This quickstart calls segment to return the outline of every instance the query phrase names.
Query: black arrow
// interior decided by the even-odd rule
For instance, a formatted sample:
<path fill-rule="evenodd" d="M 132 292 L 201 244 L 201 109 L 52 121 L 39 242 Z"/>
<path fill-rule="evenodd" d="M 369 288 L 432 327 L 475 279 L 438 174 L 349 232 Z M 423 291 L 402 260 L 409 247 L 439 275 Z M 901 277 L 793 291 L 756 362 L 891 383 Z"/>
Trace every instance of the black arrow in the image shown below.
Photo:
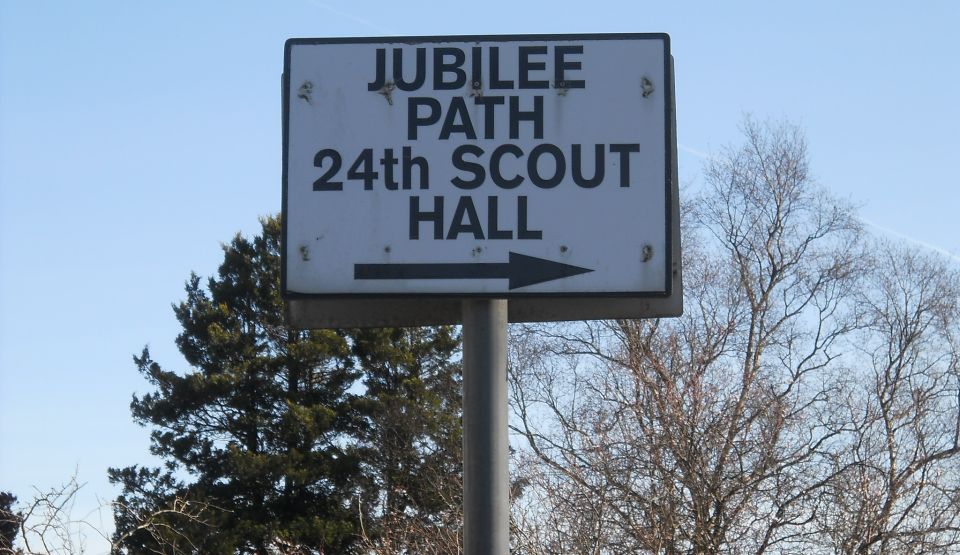
<path fill-rule="evenodd" d="M 507 263 L 407 263 L 385 264 L 354 264 L 354 278 L 358 280 L 367 280 L 444 279 L 509 279 L 509 290 L 589 272 L 593 270 L 511 252 Z"/>

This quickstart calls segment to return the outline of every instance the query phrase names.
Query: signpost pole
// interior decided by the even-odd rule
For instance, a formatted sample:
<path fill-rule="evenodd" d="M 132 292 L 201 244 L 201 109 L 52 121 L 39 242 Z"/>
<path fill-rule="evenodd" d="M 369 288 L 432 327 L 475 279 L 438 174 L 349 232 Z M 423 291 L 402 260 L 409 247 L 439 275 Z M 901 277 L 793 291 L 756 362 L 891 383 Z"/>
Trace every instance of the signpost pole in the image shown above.
<path fill-rule="evenodd" d="M 464 555 L 507 555 L 509 551 L 509 505 L 507 411 L 507 299 L 478 299 L 463 301 L 463 465 Z"/>

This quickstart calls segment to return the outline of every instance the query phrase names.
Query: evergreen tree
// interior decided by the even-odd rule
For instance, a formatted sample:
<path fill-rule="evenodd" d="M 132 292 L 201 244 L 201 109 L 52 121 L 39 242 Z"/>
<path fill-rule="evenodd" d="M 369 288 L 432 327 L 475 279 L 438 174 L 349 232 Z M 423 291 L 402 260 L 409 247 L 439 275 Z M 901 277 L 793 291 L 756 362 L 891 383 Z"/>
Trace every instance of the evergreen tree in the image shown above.
<path fill-rule="evenodd" d="M 261 235 L 250 240 L 238 235 L 226 246 L 219 272 L 202 287 L 200 277 L 192 275 L 186 286 L 186 299 L 173 308 L 183 330 L 176 343 L 192 369 L 184 374 L 165 370 L 145 351 L 134 360 L 155 391 L 133 399 L 130 407 L 136 421 L 151 428 L 152 451 L 166 462 L 163 469 L 138 468 L 110 469 L 111 480 L 124 486 L 115 509 L 118 553 L 358 553 L 363 537 L 376 537 L 383 529 L 380 522 L 394 507 L 416 515 L 438 515 L 446 509 L 438 500 L 459 477 L 459 367 L 450 361 L 460 344 L 452 328 L 298 331 L 285 326 L 279 287 L 280 219 L 264 218 Z M 444 484 L 416 480 L 431 471 L 448 477 Z"/>
<path fill-rule="evenodd" d="M 460 367 L 450 361 L 459 347 L 459 338 L 450 327 L 432 328 L 384 329 L 361 330 L 354 335 L 353 350 L 363 370 L 366 394 L 359 404 L 367 422 L 359 444 L 365 448 L 363 463 L 376 491 L 374 516 L 380 525 L 365 531 L 374 540 L 369 542 L 381 552 L 389 544 L 391 553 L 426 553 L 426 544 L 436 544 L 459 533 L 462 485 Z"/>
<path fill-rule="evenodd" d="M 18 500 L 12 493 L 0 491 L 0 554 L 12 553 L 16 553 L 13 549 L 13 545 L 19 530 L 21 519 L 21 515 L 14 512 L 13 504 Z"/>
<path fill-rule="evenodd" d="M 197 500 L 222 509 L 210 511 L 214 530 L 185 530 L 196 523 L 178 522 L 174 525 L 191 542 L 203 541 L 201 552 L 266 554 L 277 541 L 343 553 L 356 535 L 351 504 L 356 491 L 359 463 L 356 450 L 347 440 L 357 427 L 349 389 L 358 376 L 349 361 L 349 344 L 343 335 L 333 331 L 295 331 L 283 325 L 283 303 L 278 290 L 280 220 L 273 218 L 262 220 L 263 234 L 250 241 L 238 235 L 224 249 L 224 259 L 217 276 L 208 280 L 205 290 L 198 275 L 192 275 L 186 287 L 187 299 L 174 308 L 183 330 L 176 340 L 180 351 L 194 370 L 184 375 L 162 369 L 145 349 L 134 361 L 156 390 L 142 397 L 134 397 L 130 410 L 140 424 L 152 426 L 152 451 L 167 462 L 166 472 L 132 468 L 111 471 L 111 478 L 125 487 L 119 503 L 127 507 L 143 505 L 141 510 L 118 515 L 118 535 L 128 534 L 136 519 L 170 501 L 172 496 Z M 150 544 L 155 538 L 135 534 L 126 546 L 133 552 Z M 173 477 L 185 473 L 197 479 L 187 486 Z"/>

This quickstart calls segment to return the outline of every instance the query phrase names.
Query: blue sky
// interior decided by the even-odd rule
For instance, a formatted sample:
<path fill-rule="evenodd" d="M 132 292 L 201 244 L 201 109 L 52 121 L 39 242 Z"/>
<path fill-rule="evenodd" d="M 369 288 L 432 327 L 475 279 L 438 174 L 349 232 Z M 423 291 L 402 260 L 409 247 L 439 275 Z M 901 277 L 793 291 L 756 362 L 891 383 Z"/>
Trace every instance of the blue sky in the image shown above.
<path fill-rule="evenodd" d="M 117 493 L 105 481 L 106 467 L 148 462 L 148 432 L 131 422 L 128 407 L 132 392 L 146 391 L 130 357 L 148 343 L 156 359 L 169 368 L 185 368 L 173 342 L 178 330 L 170 305 L 179 300 L 190 270 L 209 276 L 220 262 L 220 244 L 238 231 L 256 232 L 258 217 L 280 209 L 280 79 L 284 41 L 291 37 L 533 33 L 668 32 L 675 57 L 681 182 L 696 187 L 704 157 L 737 139 L 743 115 L 794 121 L 806 130 L 813 173 L 832 193 L 860 205 L 862 217 L 879 231 L 925 244 L 960 262 L 960 182 L 956 170 L 960 139 L 959 4 L 952 2 L 527 2 L 491 0 L 483 3 L 286 0 L 282 2 L 65 2 L 0 0 L 0 488 L 28 499 L 32 486 L 47 489 L 76 473 L 87 484 L 79 511 Z"/>

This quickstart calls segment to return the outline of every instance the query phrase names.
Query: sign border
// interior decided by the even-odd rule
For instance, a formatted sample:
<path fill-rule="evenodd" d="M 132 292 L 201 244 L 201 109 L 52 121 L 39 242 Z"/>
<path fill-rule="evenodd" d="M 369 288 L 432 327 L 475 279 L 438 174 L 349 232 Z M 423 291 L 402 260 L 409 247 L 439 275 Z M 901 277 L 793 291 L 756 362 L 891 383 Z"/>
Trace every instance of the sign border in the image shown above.
<path fill-rule="evenodd" d="M 590 33 L 584 34 L 456 35 L 369 37 L 292 38 L 284 43 L 284 68 L 282 76 L 282 193 L 281 218 L 281 264 L 280 273 L 282 298 L 289 301 L 321 300 L 368 301 L 428 299 L 437 302 L 449 299 L 487 298 L 524 299 L 588 299 L 593 298 L 624 299 L 670 299 L 673 294 L 675 266 L 678 262 L 673 243 L 675 226 L 673 222 L 676 180 L 674 165 L 676 157 L 675 133 L 674 80 L 669 35 L 665 33 Z M 288 238 L 287 234 L 289 119 L 290 115 L 290 74 L 291 52 L 294 46 L 329 44 L 385 44 L 390 43 L 413 44 L 456 42 L 488 42 L 505 41 L 526 42 L 572 40 L 661 40 L 664 46 L 664 136 L 665 238 L 664 291 L 568 292 L 520 292 L 508 291 L 493 293 L 309 293 L 290 291 L 287 286 Z"/>

